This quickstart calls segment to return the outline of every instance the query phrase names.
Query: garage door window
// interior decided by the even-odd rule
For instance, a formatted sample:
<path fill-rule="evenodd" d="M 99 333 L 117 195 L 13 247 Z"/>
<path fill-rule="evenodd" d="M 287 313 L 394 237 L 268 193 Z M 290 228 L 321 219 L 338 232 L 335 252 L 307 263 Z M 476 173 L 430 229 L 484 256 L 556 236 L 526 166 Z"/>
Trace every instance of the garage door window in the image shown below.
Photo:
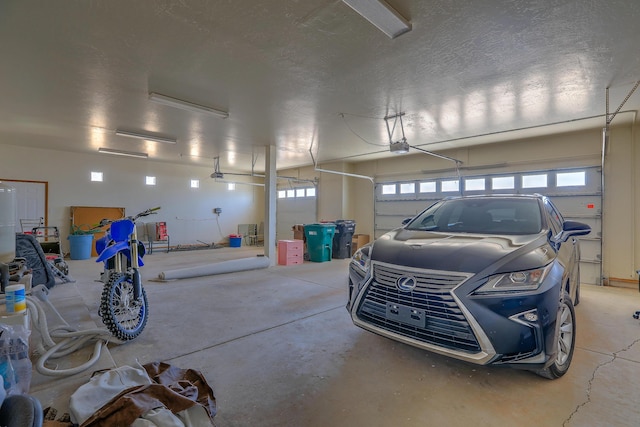
<path fill-rule="evenodd" d="M 307 197 L 315 197 L 316 195 L 316 189 L 314 188 L 308 188 L 307 187 L 306 192 Z"/>
<path fill-rule="evenodd" d="M 585 175 L 586 177 L 585 171 L 580 171 L 578 172 L 573 172 L 557 173 L 556 178 L 556 183 L 557 187 L 576 186 L 585 186 Z"/>
<path fill-rule="evenodd" d="M 522 175 L 522 188 L 547 188 L 547 174 L 537 174 L 535 175 Z"/>
<path fill-rule="evenodd" d="M 393 184 L 382 185 L 382 193 L 383 195 L 387 195 L 396 194 L 396 186 L 397 185 Z"/>
<path fill-rule="evenodd" d="M 485 179 L 483 178 L 478 178 L 476 179 L 466 179 L 465 182 L 465 190 L 468 191 L 481 191 L 485 190 Z"/>
<path fill-rule="evenodd" d="M 509 176 L 505 177 L 492 177 L 492 190 L 498 190 L 515 189 L 515 181 L 513 176 Z"/>
<path fill-rule="evenodd" d="M 403 194 L 411 194 L 415 193 L 415 183 L 403 183 L 401 184 L 400 185 L 400 193 Z"/>
<path fill-rule="evenodd" d="M 443 181 L 441 182 L 442 192 L 455 192 L 459 191 L 459 181 L 457 180 L 446 180 L 448 181 Z"/>
<path fill-rule="evenodd" d="M 421 182 L 419 185 L 419 189 L 420 193 L 435 193 L 436 191 L 436 184 L 435 180 L 430 182 Z"/>

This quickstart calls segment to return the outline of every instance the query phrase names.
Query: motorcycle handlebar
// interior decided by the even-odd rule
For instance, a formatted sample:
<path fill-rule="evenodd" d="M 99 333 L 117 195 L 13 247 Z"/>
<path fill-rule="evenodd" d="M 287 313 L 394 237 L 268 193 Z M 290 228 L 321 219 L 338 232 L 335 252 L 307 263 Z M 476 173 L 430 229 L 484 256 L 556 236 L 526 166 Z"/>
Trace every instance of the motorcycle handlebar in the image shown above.
<path fill-rule="evenodd" d="M 153 214 L 154 214 L 159 210 L 162 208 L 158 206 L 150 209 L 148 209 L 134 216 L 132 216 L 124 217 L 134 220 L 140 217 L 147 216 Z M 110 224 L 115 221 L 117 221 L 118 220 L 110 219 L 105 219 L 107 218 L 103 219 L 97 224 L 92 227 L 92 230 L 100 228 Z"/>
<path fill-rule="evenodd" d="M 159 206 L 149 209 L 148 209 L 136 215 L 134 218 L 138 218 L 144 216 L 146 216 L 157 213 L 155 212 L 161 209 L 161 207 Z"/>

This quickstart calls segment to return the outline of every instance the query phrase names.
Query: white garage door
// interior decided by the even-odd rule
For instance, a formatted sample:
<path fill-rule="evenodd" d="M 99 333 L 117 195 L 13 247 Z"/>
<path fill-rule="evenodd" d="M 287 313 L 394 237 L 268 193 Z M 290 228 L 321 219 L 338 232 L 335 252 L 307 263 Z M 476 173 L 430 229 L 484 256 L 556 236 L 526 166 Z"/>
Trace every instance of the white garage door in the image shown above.
<path fill-rule="evenodd" d="M 576 220 L 589 224 L 592 228 L 591 234 L 580 239 L 581 243 L 581 282 L 601 285 L 601 172 L 598 167 L 547 170 L 462 177 L 462 183 L 456 178 L 413 179 L 409 180 L 382 182 L 376 184 L 375 216 L 375 238 L 401 225 L 403 219 L 414 216 L 436 201 L 448 196 L 461 195 L 461 185 L 464 195 L 483 194 L 522 194 L 539 193 L 549 196 L 566 219 Z"/>
<path fill-rule="evenodd" d="M 278 192 L 276 218 L 276 240 L 288 240 L 294 238 L 292 227 L 297 224 L 308 224 L 317 222 L 317 200 L 315 187 L 299 187 L 295 188 L 279 189 Z"/>

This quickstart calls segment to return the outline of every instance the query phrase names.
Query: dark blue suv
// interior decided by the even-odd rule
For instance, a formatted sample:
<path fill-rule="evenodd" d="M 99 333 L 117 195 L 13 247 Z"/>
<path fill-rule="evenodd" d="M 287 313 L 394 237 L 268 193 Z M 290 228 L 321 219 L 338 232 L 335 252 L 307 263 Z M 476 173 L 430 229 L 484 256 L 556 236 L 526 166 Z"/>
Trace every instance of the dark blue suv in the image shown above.
<path fill-rule="evenodd" d="M 349 299 L 347 308 L 355 325 L 386 337 L 421 348 L 477 364 L 501 364 L 532 371 L 551 379 L 564 375 L 570 366 L 575 343 L 575 306 L 580 300 L 579 243 L 574 237 L 591 233 L 588 225 L 564 219 L 549 199 L 540 195 L 492 195 L 450 198 L 437 202 L 399 228 L 384 235 L 355 253 L 349 267 Z"/>

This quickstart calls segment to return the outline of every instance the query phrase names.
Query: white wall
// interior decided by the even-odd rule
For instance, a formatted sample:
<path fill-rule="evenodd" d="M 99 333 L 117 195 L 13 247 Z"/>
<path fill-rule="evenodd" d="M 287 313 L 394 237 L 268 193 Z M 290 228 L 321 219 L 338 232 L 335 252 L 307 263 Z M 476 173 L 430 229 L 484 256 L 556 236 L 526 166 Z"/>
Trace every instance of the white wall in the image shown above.
<path fill-rule="evenodd" d="M 124 207 L 127 214 L 134 214 L 151 207 L 162 206 L 159 214 L 142 219 L 147 222 L 166 221 L 172 244 L 195 244 L 199 241 L 210 243 L 222 241 L 230 234 L 237 232 L 237 223 L 259 223 L 263 219 L 264 191 L 262 187 L 236 185 L 236 191 L 229 191 L 225 183 L 217 183 L 209 177 L 212 168 L 180 165 L 97 154 L 84 154 L 37 149 L 0 144 L 0 179 L 47 181 L 49 185 L 48 212 L 48 226 L 60 226 L 64 249 L 68 249 L 66 242 L 70 221 L 69 206 L 82 206 Z M 90 182 L 90 171 L 104 172 L 104 182 Z M 144 184 L 145 175 L 157 176 L 157 185 L 153 187 Z M 200 179 L 200 189 L 190 189 L 190 179 Z M 218 228 L 217 217 L 212 211 L 216 207 L 222 208 Z"/>

